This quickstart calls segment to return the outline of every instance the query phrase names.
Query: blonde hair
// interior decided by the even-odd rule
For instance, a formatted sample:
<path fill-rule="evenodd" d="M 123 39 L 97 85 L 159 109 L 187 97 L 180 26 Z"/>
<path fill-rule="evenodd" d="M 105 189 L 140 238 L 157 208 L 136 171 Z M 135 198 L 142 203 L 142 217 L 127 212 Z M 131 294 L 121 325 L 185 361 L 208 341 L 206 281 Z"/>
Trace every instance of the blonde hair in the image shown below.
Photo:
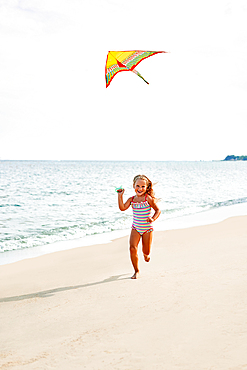
<path fill-rule="evenodd" d="M 140 179 L 141 180 L 142 180 L 146 181 L 147 187 L 147 189 L 145 193 L 152 197 L 155 201 L 159 200 L 155 198 L 155 194 L 153 188 L 153 184 L 152 182 L 147 176 L 143 175 L 138 175 L 134 177 L 133 181 L 133 185 L 135 185 L 136 181 Z"/>

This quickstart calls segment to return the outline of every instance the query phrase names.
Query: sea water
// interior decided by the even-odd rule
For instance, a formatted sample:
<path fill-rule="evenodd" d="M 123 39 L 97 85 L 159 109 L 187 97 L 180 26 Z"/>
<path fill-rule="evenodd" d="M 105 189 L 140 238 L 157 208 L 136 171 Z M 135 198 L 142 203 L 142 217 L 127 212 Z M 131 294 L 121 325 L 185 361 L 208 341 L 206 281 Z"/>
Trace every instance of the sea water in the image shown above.
<path fill-rule="evenodd" d="M 144 174 L 153 181 L 155 193 L 160 200 L 158 204 L 162 214 L 154 224 L 156 230 L 165 230 L 174 228 L 192 226 L 220 221 L 233 215 L 247 214 L 247 161 L 229 162 L 225 161 L 201 162 L 153 162 L 89 161 L 0 161 L 0 264 L 13 262 L 17 260 L 55 251 L 80 246 L 107 242 L 115 238 L 128 234 L 132 223 L 132 209 L 122 212 L 118 209 L 116 187 L 122 185 L 125 189 L 124 200 L 133 195 L 133 177 L 138 174 Z"/>

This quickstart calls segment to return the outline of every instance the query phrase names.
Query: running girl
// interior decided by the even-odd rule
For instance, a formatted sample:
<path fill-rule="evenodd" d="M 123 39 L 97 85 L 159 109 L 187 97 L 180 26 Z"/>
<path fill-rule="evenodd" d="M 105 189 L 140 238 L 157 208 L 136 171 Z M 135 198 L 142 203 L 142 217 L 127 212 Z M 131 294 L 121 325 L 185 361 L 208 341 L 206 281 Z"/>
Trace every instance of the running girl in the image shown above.
<path fill-rule="evenodd" d="M 138 245 L 141 238 L 142 240 L 142 249 L 145 261 L 150 262 L 150 253 L 153 234 L 153 230 L 152 223 L 158 218 L 161 213 L 156 203 L 156 200 L 152 186 L 152 182 L 144 175 L 138 175 L 134 177 L 133 185 L 136 195 L 129 198 L 124 204 L 123 199 L 124 189 L 118 190 L 118 204 L 121 211 L 127 210 L 131 204 L 133 211 L 133 222 L 130 237 L 130 256 L 132 264 L 134 268 L 134 274 L 131 279 L 137 279 L 139 275 L 138 258 Z M 152 217 L 150 216 L 152 207 L 155 212 Z"/>

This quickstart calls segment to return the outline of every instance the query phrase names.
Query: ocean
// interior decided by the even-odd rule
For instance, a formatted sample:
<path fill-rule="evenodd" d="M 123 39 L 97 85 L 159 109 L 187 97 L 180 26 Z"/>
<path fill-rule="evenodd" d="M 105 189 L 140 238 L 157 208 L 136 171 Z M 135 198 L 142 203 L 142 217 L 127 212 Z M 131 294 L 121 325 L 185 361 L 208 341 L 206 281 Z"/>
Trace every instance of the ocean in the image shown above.
<path fill-rule="evenodd" d="M 118 237 L 129 234 L 132 221 L 132 212 L 131 208 L 124 212 L 118 210 L 116 187 L 123 185 L 125 190 L 124 199 L 134 195 L 132 184 L 133 177 L 138 174 L 145 174 L 156 184 L 154 188 L 156 196 L 160 198 L 159 205 L 162 214 L 154 224 L 154 230 L 164 230 L 220 221 L 225 218 L 241 214 L 247 214 L 247 161 L 178 162 L 90 161 L 0 161 L 0 264 L 10 263 L 18 260 L 56 251 L 81 246 L 107 242 Z"/>

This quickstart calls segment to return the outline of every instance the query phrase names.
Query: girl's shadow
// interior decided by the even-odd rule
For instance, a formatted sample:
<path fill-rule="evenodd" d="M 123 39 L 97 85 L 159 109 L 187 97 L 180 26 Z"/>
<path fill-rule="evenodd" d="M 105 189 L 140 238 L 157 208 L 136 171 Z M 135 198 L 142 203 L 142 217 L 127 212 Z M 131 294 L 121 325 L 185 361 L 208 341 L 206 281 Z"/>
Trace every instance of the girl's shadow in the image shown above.
<path fill-rule="evenodd" d="M 124 277 L 120 277 L 128 274 L 122 274 L 120 275 L 115 275 L 101 281 L 96 282 L 92 283 L 88 283 L 80 285 L 64 287 L 57 288 L 39 292 L 28 294 L 17 296 L 2 298 L 0 298 L 0 303 L 3 302 L 19 301 L 22 300 L 34 298 L 45 298 L 53 296 L 55 293 L 77 289 L 93 286 L 110 282 L 123 280 L 127 280 L 130 278 Z"/>

